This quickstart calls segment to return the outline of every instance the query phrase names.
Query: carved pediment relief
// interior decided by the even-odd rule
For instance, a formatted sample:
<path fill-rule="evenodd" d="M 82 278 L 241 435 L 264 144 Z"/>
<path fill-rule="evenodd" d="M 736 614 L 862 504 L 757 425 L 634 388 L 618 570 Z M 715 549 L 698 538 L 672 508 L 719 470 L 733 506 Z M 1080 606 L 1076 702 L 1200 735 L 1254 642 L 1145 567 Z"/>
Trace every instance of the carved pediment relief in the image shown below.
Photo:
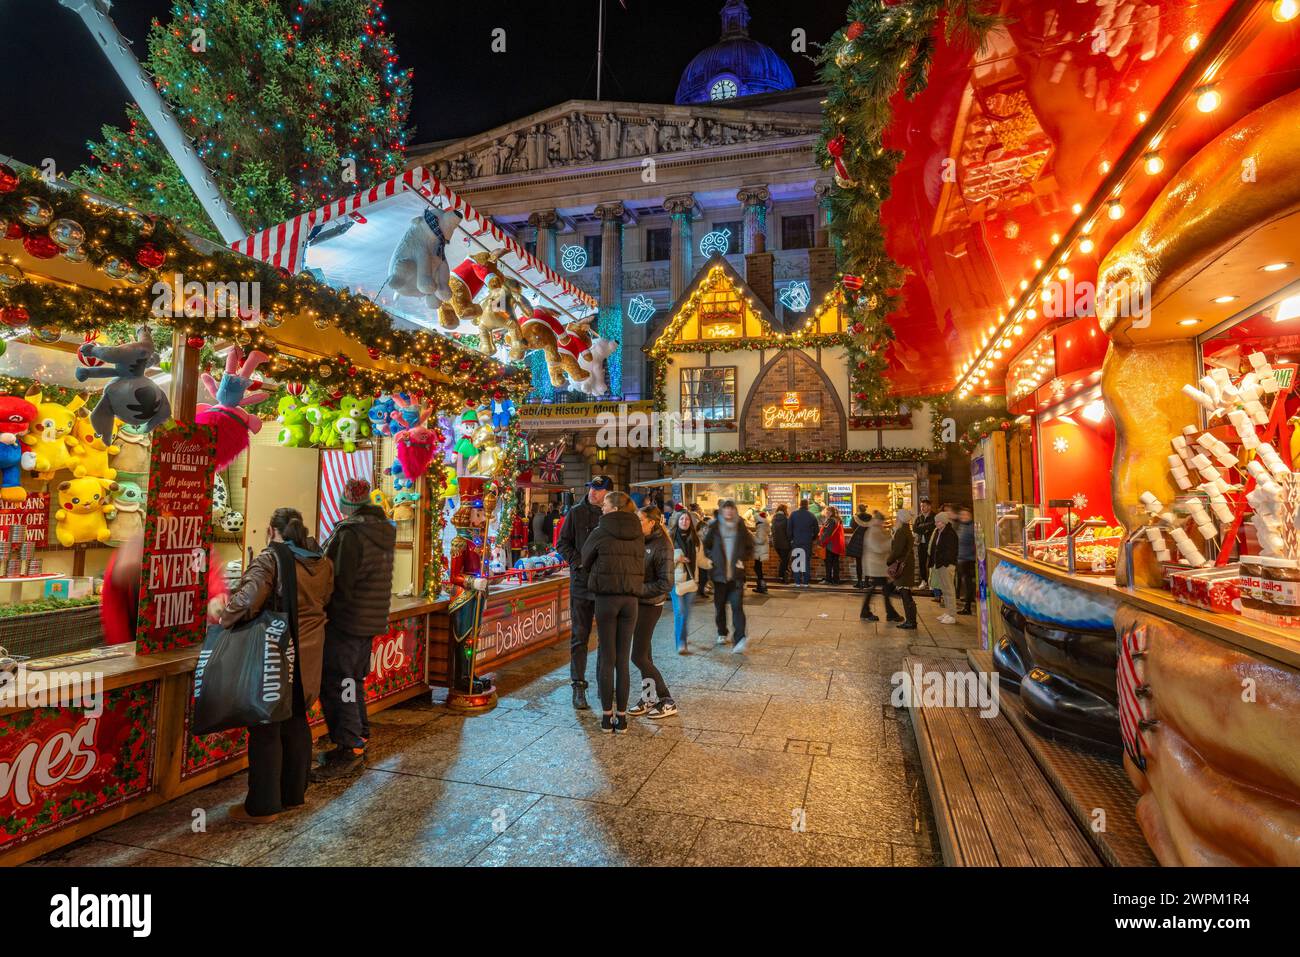
<path fill-rule="evenodd" d="M 451 183 L 604 162 L 635 160 L 649 156 L 664 156 L 712 147 L 738 146 L 766 141 L 817 135 L 821 119 L 813 115 L 766 113 L 759 111 L 665 107 L 637 110 L 594 103 L 577 103 L 539 113 L 507 126 L 440 148 L 420 161 L 438 177 Z"/>

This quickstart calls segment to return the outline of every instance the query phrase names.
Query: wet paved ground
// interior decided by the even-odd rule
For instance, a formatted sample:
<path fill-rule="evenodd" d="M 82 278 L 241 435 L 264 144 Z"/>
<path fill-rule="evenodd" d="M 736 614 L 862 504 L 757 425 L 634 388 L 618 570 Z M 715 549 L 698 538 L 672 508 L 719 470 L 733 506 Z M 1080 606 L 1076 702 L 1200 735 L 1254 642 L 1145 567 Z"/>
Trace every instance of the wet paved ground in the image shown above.
<path fill-rule="evenodd" d="M 937 623 L 938 605 L 919 598 L 920 628 L 913 633 L 859 620 L 858 592 L 773 590 L 768 596 L 747 596 L 751 643 L 744 657 L 714 646 L 712 604 L 695 608 L 690 656 L 673 652 L 669 608 L 655 633 L 654 654 L 681 712 L 658 722 L 634 717 L 630 735 L 602 735 L 595 712 L 575 713 L 571 708 L 566 648 L 551 648 L 499 671 L 500 707 L 486 715 L 463 719 L 422 698 L 376 714 L 367 769 L 355 779 L 309 789 L 307 807 L 268 826 L 241 825 L 227 820 L 227 809 L 245 796 L 244 774 L 207 787 L 38 860 L 47 865 L 931 865 L 942 863 L 907 713 L 889 707 L 890 677 L 906 653 L 960 655 L 976 643 L 973 617 L 948 627 Z M 192 829 L 197 807 L 206 812 L 206 832 Z M 588 665 L 595 696 L 594 651 Z"/>

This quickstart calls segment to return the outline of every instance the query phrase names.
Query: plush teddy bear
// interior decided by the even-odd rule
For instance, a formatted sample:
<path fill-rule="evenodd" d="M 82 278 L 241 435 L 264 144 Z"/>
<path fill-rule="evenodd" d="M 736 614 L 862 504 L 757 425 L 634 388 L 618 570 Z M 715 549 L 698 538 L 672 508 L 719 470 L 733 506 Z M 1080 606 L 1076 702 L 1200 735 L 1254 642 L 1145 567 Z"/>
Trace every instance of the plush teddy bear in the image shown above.
<path fill-rule="evenodd" d="M 82 477 L 60 483 L 58 487 L 58 509 L 55 514 L 57 540 L 65 547 L 83 543 L 108 542 L 111 535 L 107 522 L 116 513 L 108 494 L 118 489 L 118 483 L 106 479 L 90 477 Z"/>
<path fill-rule="evenodd" d="M 26 434 L 39 411 L 33 403 L 15 396 L 3 395 L 0 399 L 0 500 L 19 502 L 25 501 L 27 493 L 20 483 L 21 468 L 34 469 L 35 453 L 24 449 L 19 439 Z"/>
<path fill-rule="evenodd" d="M 313 402 L 304 407 L 305 420 L 311 425 L 310 444 L 328 448 L 338 446 L 338 434 L 335 425 L 339 414 L 338 410 L 328 408 L 318 403 Z"/>
<path fill-rule="evenodd" d="M 307 416 L 307 406 L 301 404 L 292 396 L 283 396 L 279 403 L 279 419 L 281 427 L 277 436 L 277 444 L 286 447 L 305 447 L 311 445 L 311 428 Z"/>
<path fill-rule="evenodd" d="M 372 429 L 369 413 L 374 400 L 369 397 L 360 397 L 348 395 L 344 397 L 339 401 L 340 419 L 349 418 L 356 422 L 356 439 L 371 437 Z M 344 429 L 339 428 L 341 435 Z"/>
<path fill-rule="evenodd" d="M 79 478 L 88 476 L 113 480 L 117 478 L 117 470 L 109 465 L 109 456 L 118 454 L 121 450 L 120 446 L 113 444 L 106 444 L 97 434 L 90 418 L 83 408 L 76 413 L 73 428 L 73 434 L 78 444 L 74 447 L 73 454 L 76 460 L 73 469 L 73 474 Z"/>
<path fill-rule="evenodd" d="M 121 544 L 142 531 L 145 500 L 145 495 L 140 486 L 133 482 L 119 481 L 113 491 L 111 500 L 115 515 L 108 522 L 110 536 L 108 540 L 110 544 Z"/>
<path fill-rule="evenodd" d="M 35 405 L 37 409 L 37 415 L 28 432 L 21 440 L 34 455 L 32 467 L 40 479 L 48 481 L 60 470 L 71 471 L 76 463 L 73 452 L 78 443 L 72 432 L 77 410 L 85 404 L 81 396 L 76 396 L 65 405 L 55 402 L 44 402 L 40 387 L 35 387 L 26 395 L 27 401 Z"/>

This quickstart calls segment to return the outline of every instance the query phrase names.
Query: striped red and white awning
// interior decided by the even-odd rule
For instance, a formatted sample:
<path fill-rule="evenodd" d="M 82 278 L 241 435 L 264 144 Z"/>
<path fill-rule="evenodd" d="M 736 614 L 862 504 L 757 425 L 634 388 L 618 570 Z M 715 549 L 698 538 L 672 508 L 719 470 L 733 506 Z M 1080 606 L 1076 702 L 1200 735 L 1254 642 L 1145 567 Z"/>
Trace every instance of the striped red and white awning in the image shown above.
<path fill-rule="evenodd" d="M 371 188 L 337 200 L 231 244 L 234 250 L 296 274 L 303 269 L 307 240 L 315 227 L 350 216 L 364 223 L 363 209 L 391 199 L 413 189 L 442 206 L 461 213 L 465 221 L 478 225 L 468 231 L 487 247 L 508 249 L 523 282 L 552 297 L 566 296 L 590 308 L 596 308 L 595 300 L 527 251 L 523 245 L 502 230 L 488 217 L 481 214 L 423 167 L 418 166 Z M 392 236 L 393 244 L 401 237 Z"/>
<path fill-rule="evenodd" d="M 1145 769 L 1148 750 L 1145 731 L 1150 719 L 1149 698 L 1145 697 L 1148 689 L 1145 679 L 1145 659 L 1148 648 L 1148 637 L 1146 626 L 1136 626 L 1125 630 L 1120 636 L 1120 651 L 1117 669 L 1118 708 L 1123 744 L 1130 758 L 1139 769 Z"/>
<path fill-rule="evenodd" d="M 337 523 L 344 517 L 339 504 L 339 498 L 349 480 L 353 478 L 373 482 L 374 461 L 372 449 L 361 449 L 351 452 L 340 450 L 326 449 L 321 451 L 321 471 L 319 513 L 319 531 L 318 540 L 323 546 Z"/>

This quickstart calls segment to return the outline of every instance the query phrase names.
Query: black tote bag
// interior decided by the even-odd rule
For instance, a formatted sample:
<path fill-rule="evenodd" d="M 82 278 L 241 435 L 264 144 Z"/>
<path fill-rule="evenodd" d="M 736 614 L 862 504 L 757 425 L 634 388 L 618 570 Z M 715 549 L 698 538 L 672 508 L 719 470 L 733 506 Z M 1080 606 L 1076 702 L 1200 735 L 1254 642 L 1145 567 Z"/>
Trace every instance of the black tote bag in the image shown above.
<path fill-rule="evenodd" d="M 216 624 L 210 625 L 196 665 L 192 732 L 199 735 L 287 720 L 292 715 L 294 669 L 296 665 L 297 592 L 295 563 L 289 548 L 281 543 L 271 543 L 277 559 L 278 603 L 274 592 L 261 613 L 254 619 L 229 629 Z M 268 607 L 273 603 L 288 611 Z"/>

